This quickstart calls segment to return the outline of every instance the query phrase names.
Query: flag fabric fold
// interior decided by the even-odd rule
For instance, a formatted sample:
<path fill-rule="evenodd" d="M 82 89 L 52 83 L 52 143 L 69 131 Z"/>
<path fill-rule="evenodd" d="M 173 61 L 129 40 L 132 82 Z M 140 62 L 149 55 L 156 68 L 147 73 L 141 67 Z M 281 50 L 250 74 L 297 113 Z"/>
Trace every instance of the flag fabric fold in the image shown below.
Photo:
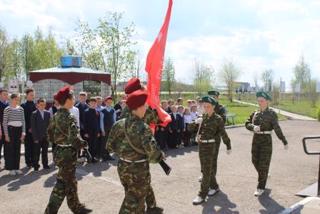
<path fill-rule="evenodd" d="M 164 22 L 157 37 L 154 42 L 147 56 L 146 64 L 145 69 L 148 74 L 147 88 L 148 94 L 148 98 L 147 103 L 151 108 L 156 109 L 160 104 L 160 91 L 162 72 L 164 60 L 164 55 L 166 44 L 168 28 L 169 26 L 173 1 L 174 0 L 169 0 L 169 4 L 165 18 Z"/>

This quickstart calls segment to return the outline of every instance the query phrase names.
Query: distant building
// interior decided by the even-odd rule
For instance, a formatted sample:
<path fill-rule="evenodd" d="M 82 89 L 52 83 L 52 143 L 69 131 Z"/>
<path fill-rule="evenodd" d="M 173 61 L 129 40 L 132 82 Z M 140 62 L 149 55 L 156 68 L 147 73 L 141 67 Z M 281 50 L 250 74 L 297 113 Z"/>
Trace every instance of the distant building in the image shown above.
<path fill-rule="evenodd" d="M 36 93 L 36 97 L 42 97 L 46 99 L 52 103 L 54 94 L 62 87 L 66 85 L 72 85 L 76 95 L 81 91 L 85 91 L 89 93 L 89 95 L 100 95 L 104 97 L 111 94 L 111 76 L 109 73 L 88 68 L 82 67 L 81 57 L 64 56 L 66 57 L 61 57 L 61 66 L 52 68 L 30 71 L 30 75 L 29 77 L 33 84 L 33 88 L 35 89 Z"/>
<path fill-rule="evenodd" d="M 250 83 L 248 82 L 235 82 L 236 88 L 236 92 L 242 93 L 246 92 L 250 92 L 251 90 Z"/>

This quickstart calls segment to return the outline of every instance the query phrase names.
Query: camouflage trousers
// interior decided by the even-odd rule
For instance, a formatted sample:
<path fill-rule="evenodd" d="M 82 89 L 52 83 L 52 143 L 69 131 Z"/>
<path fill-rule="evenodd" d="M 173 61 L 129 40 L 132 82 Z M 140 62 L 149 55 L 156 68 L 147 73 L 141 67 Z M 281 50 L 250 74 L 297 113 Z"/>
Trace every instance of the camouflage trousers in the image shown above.
<path fill-rule="evenodd" d="M 118 172 L 120 179 L 125 191 L 125 197 L 119 212 L 119 214 L 145 214 L 145 203 L 147 202 L 148 207 L 152 207 L 156 205 L 156 203 L 152 187 L 151 186 L 151 177 L 149 169 L 149 162 L 139 163 L 129 163 L 119 160 L 118 165 Z"/>
<path fill-rule="evenodd" d="M 77 192 L 77 183 L 75 174 L 76 170 L 76 166 L 75 161 L 73 161 L 76 156 L 77 152 L 68 148 L 65 149 L 58 147 L 55 153 L 55 164 L 59 167 L 57 175 L 57 181 L 50 196 L 49 202 L 45 211 L 45 214 L 54 214 L 58 213 L 58 211 L 65 197 L 67 198 L 67 202 L 68 206 L 72 211 L 73 213 L 77 213 L 84 205 L 80 203 Z M 69 155 L 70 154 L 74 157 L 70 157 Z M 66 151 L 68 149 L 71 151 Z M 64 157 L 65 159 L 61 158 Z"/>
<path fill-rule="evenodd" d="M 259 135 L 255 134 L 253 138 L 252 147 L 252 162 L 255 168 L 258 173 L 258 184 L 257 188 L 261 189 L 265 189 L 265 188 L 267 181 L 269 169 L 272 153 L 272 139 L 271 135 Z"/>
<path fill-rule="evenodd" d="M 216 180 L 217 162 L 217 161 L 219 150 L 220 143 L 209 143 L 207 144 L 199 144 L 199 156 L 202 174 L 203 175 L 201 185 L 201 187 L 200 191 L 198 195 L 203 198 L 207 196 L 209 189 L 209 188 L 214 189 L 218 189 L 219 187 Z"/>

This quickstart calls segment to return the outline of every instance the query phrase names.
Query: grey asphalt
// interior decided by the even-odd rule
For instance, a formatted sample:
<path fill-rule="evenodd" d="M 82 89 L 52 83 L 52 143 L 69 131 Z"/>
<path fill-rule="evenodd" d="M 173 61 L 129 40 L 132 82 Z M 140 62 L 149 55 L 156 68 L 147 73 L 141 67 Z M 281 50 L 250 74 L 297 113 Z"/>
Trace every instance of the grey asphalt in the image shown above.
<path fill-rule="evenodd" d="M 225 144 L 221 144 L 219 157 L 217 178 L 222 191 L 208 200 L 205 204 L 198 206 L 193 206 L 192 201 L 199 190 L 200 185 L 197 180 L 200 173 L 197 146 L 168 151 L 167 163 L 173 168 L 171 176 L 166 176 L 158 165 L 151 165 L 152 183 L 158 203 L 164 208 L 166 214 L 211 214 L 215 213 L 226 214 L 232 214 L 241 213 L 245 214 L 270 213 L 278 213 L 303 199 L 294 194 L 317 180 L 319 157 L 315 156 L 307 156 L 303 151 L 301 140 L 304 135 L 319 135 L 320 129 L 320 123 L 313 121 L 302 121 L 288 120 L 280 123 L 289 142 L 289 150 L 285 151 L 282 144 L 274 134 L 273 153 L 271 168 L 271 176 L 268 181 L 266 194 L 259 198 L 253 196 L 257 181 L 257 174 L 251 162 L 251 144 L 252 134 L 242 127 L 227 130 L 232 141 L 233 153 L 227 156 Z M 49 198 L 55 179 L 56 170 L 33 172 L 24 168 L 22 156 L 23 175 L 10 177 L 5 170 L 0 171 L 0 214 L 34 214 L 43 213 Z M 117 214 L 124 196 L 124 192 L 119 180 L 116 169 L 115 162 L 84 165 L 80 167 L 77 172 L 80 200 L 99 214 Z M 64 202 L 59 213 L 71 213 Z"/>

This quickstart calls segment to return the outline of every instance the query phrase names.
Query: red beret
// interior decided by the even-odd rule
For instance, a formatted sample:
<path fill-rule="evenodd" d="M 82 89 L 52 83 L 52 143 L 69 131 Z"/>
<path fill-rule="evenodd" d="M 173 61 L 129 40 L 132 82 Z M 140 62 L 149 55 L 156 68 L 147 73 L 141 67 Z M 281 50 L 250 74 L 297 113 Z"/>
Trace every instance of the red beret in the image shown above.
<path fill-rule="evenodd" d="M 105 101 L 109 100 L 113 100 L 112 96 L 109 96 L 105 98 Z"/>
<path fill-rule="evenodd" d="M 143 88 L 140 82 L 140 79 L 138 78 L 131 78 L 127 83 L 125 87 L 125 94 L 130 94 L 137 90 L 141 89 Z"/>
<path fill-rule="evenodd" d="M 72 92 L 70 88 L 70 86 L 66 86 L 62 88 L 61 88 L 55 96 L 55 98 L 59 103 L 64 102 L 67 98 Z"/>
<path fill-rule="evenodd" d="M 141 106 L 143 106 L 146 102 L 148 96 L 147 91 L 143 90 L 137 90 L 135 91 L 129 95 L 126 101 L 126 103 L 129 109 L 132 110 L 136 109 Z"/>

